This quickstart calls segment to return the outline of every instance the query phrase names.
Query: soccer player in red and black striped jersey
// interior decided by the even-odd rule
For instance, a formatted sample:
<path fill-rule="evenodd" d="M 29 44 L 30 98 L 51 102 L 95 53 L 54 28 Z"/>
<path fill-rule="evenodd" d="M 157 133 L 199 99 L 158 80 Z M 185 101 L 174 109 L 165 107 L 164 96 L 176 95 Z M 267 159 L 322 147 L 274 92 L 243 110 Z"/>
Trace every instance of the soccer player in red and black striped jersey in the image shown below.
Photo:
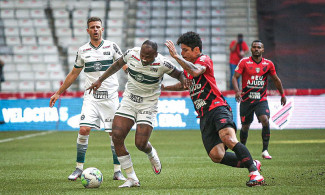
<path fill-rule="evenodd" d="M 282 83 L 278 76 L 277 76 L 274 64 L 269 60 L 262 57 L 262 53 L 264 52 L 264 47 L 263 43 L 259 40 L 252 41 L 251 50 L 252 56 L 250 57 L 243 58 L 239 63 L 235 70 L 235 73 L 232 79 L 232 81 L 236 94 L 236 100 L 240 103 L 240 114 L 242 126 L 240 133 L 240 139 L 241 143 L 246 144 L 248 136 L 248 131 L 253 119 L 254 111 L 260 123 L 262 123 L 262 138 L 263 142 L 262 157 L 265 159 L 272 159 L 268 152 L 268 148 L 270 136 L 270 131 L 269 120 L 270 114 L 267 99 L 267 77 L 270 76 L 281 95 L 281 105 L 286 105 L 286 98 L 283 91 Z M 242 75 L 242 93 L 239 89 L 238 84 L 238 78 Z"/>
<path fill-rule="evenodd" d="M 184 69 L 184 73 L 190 82 L 190 84 L 185 86 L 179 83 L 171 86 L 162 86 L 163 90 L 181 90 L 188 89 L 196 111 L 200 120 L 200 128 L 204 146 L 209 156 L 213 162 L 235 167 L 247 168 L 250 173 L 250 178 L 246 185 L 251 186 L 260 185 L 264 183 L 264 178 L 259 172 L 261 165 L 259 161 L 253 160 L 246 146 L 237 141 L 236 134 L 236 126 L 233 120 L 233 116 L 230 108 L 216 84 L 213 68 L 213 63 L 209 56 L 202 54 L 202 42 L 199 34 L 192 32 L 187 32 L 180 36 L 177 43 L 182 48 L 181 57 L 177 52 L 174 44 L 171 40 L 165 43 L 169 50 L 170 54 Z M 227 147 L 236 153 L 226 152 Z"/>

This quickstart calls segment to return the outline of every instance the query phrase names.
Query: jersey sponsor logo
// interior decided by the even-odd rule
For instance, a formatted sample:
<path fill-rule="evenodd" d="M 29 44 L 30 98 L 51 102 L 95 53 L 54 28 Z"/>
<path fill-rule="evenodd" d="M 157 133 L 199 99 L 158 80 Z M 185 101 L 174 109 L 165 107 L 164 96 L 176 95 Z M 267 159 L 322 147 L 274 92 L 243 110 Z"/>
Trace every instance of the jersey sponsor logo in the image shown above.
<path fill-rule="evenodd" d="M 250 92 L 248 96 L 249 96 L 250 99 L 260 99 L 261 97 L 260 93 L 258 92 Z"/>
<path fill-rule="evenodd" d="M 142 103 L 143 101 L 143 97 L 136 95 L 135 95 L 131 93 L 130 95 L 130 99 L 134 102 L 138 103 Z"/>
<path fill-rule="evenodd" d="M 143 114 L 152 115 L 152 112 L 147 110 L 139 110 L 138 112 L 139 114 Z M 151 117 L 150 116 L 150 118 L 151 118 Z"/>
<path fill-rule="evenodd" d="M 102 64 L 99 62 L 95 62 L 94 65 L 94 70 L 99 71 L 102 69 Z"/>
<path fill-rule="evenodd" d="M 265 83 L 264 79 L 263 81 L 263 76 L 254 75 L 256 76 L 251 76 L 251 80 L 247 80 L 247 87 L 250 88 L 263 88 L 263 87 Z"/>
<path fill-rule="evenodd" d="M 106 91 L 96 91 L 93 93 L 93 97 L 96 99 L 107 99 L 108 97 L 108 92 Z"/>
<path fill-rule="evenodd" d="M 139 61 L 141 60 L 136 57 L 137 56 L 132 55 L 132 58 L 137 59 L 135 60 Z"/>
<path fill-rule="evenodd" d="M 245 63 L 249 64 L 253 64 L 253 62 L 252 61 L 248 61 Z"/>
<path fill-rule="evenodd" d="M 105 122 L 112 122 L 114 120 L 112 118 L 109 118 L 105 119 Z"/>
<path fill-rule="evenodd" d="M 84 49 L 83 52 L 90 50 L 92 49 L 90 48 L 86 48 L 88 49 Z"/>
<path fill-rule="evenodd" d="M 202 87 L 200 83 L 196 84 L 194 79 L 193 79 L 190 87 L 189 88 L 190 92 L 194 92 L 196 90 L 201 89 L 201 87 Z"/>
<path fill-rule="evenodd" d="M 113 43 L 113 47 L 116 53 L 118 53 L 119 55 L 123 55 L 122 54 L 119 48 L 114 44 Z"/>
<path fill-rule="evenodd" d="M 110 55 L 110 52 L 108 50 L 107 52 L 103 52 L 103 55 Z"/>
<path fill-rule="evenodd" d="M 269 65 L 269 63 L 267 62 L 262 62 L 262 65 Z"/>
<path fill-rule="evenodd" d="M 206 56 L 201 56 L 199 61 L 204 62 L 206 58 Z"/>
<path fill-rule="evenodd" d="M 165 61 L 163 64 L 165 64 L 163 65 L 170 69 L 174 69 L 174 66 L 170 63 Z"/>
<path fill-rule="evenodd" d="M 154 72 L 158 72 L 158 68 L 150 68 L 150 71 Z"/>
<path fill-rule="evenodd" d="M 202 107 L 206 105 L 207 105 L 206 101 L 202 99 L 198 99 L 193 102 L 195 106 L 196 109 L 198 110 Z"/>

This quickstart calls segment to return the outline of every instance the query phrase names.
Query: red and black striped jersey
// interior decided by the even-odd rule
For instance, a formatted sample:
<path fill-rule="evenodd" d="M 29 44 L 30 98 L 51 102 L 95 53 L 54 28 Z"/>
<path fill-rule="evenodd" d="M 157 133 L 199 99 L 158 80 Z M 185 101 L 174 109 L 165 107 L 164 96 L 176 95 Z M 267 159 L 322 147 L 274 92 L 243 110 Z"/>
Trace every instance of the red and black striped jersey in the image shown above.
<path fill-rule="evenodd" d="M 213 67 L 213 63 L 209 56 L 203 55 L 196 60 L 194 64 L 198 64 L 206 67 L 206 71 L 202 74 L 197 77 L 190 75 L 184 70 L 186 77 L 191 80 L 192 83 L 190 89 L 189 88 L 191 98 L 193 102 L 194 106 L 199 118 L 203 116 L 207 112 L 217 107 L 222 106 L 228 106 L 228 105 L 222 94 L 216 85 L 216 81 L 214 75 Z"/>
<path fill-rule="evenodd" d="M 243 93 L 242 98 L 242 102 L 248 102 L 253 103 L 256 101 L 266 101 L 267 99 L 267 77 L 270 73 L 270 75 L 275 75 L 276 73 L 275 67 L 272 61 L 269 60 L 264 58 L 258 63 L 253 60 L 252 57 L 246 57 L 241 60 L 235 70 L 237 72 L 242 75 L 242 91 Z"/>

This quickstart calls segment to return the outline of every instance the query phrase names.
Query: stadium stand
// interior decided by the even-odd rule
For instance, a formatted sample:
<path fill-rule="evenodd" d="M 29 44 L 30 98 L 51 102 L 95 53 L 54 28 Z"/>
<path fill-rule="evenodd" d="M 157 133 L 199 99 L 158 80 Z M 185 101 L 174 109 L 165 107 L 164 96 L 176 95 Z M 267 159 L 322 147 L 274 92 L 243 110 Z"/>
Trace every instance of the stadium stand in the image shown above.
<path fill-rule="evenodd" d="M 19 91 L 25 87 L 24 91 L 54 91 L 58 89 L 60 83 L 68 72 L 72 69 L 78 47 L 87 42 L 88 38 L 86 31 L 86 19 L 91 16 L 98 16 L 102 18 L 105 30 L 104 37 L 117 43 L 124 52 L 126 48 L 139 46 L 147 39 L 154 39 L 158 44 L 160 53 L 169 55 L 168 50 L 164 45 L 165 40 L 169 39 L 175 42 L 180 34 L 191 30 L 197 32 L 201 35 L 203 43 L 203 53 L 209 54 L 214 62 L 215 74 L 220 90 L 227 90 L 228 64 L 228 44 L 239 32 L 244 34 L 248 43 L 258 37 L 256 19 L 255 0 L 250 0 L 251 4 L 247 6 L 247 0 L 202 0 L 198 1 L 190 0 L 155 0 L 151 1 L 137 0 L 54 0 L 2 0 L 0 4 L 0 56 L 6 63 L 4 70 L 6 82 L 2 83 L 2 91 Z M 74 91 L 83 90 L 84 77 L 80 76 L 79 83 L 74 84 L 69 90 Z M 166 85 L 175 81 L 167 77 L 163 80 Z M 41 77 L 40 72 L 48 72 L 47 76 Z"/>

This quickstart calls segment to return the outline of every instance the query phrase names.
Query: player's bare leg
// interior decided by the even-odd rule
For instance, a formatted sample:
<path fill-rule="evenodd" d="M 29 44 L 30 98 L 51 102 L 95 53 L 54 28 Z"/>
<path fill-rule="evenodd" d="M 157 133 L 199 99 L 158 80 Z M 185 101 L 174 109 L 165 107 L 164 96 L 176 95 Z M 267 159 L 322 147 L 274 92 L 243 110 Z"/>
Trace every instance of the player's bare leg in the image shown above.
<path fill-rule="evenodd" d="M 129 187 L 140 187 L 140 183 L 135 173 L 132 162 L 131 157 L 126 148 L 124 143 L 125 139 L 132 127 L 134 123 L 134 121 L 130 119 L 116 115 L 114 118 L 112 128 L 112 136 L 115 147 L 115 150 L 118 157 L 118 159 L 121 165 L 121 168 L 125 170 L 127 177 L 127 179 L 125 183 L 119 186 L 120 188 Z"/>
<path fill-rule="evenodd" d="M 135 144 L 137 148 L 141 151 L 145 152 L 147 155 L 149 160 L 150 160 L 152 167 L 153 170 L 155 174 L 160 174 L 161 170 L 161 163 L 156 150 L 155 149 L 151 144 L 149 141 L 150 136 L 153 129 L 153 127 L 149 125 L 145 124 L 138 124 L 137 126 L 135 138 Z"/>
<path fill-rule="evenodd" d="M 115 147 L 112 139 L 112 132 L 109 132 L 109 134 L 111 146 L 112 155 L 113 159 L 114 171 L 113 180 L 126 180 L 126 179 L 123 175 L 121 171 L 121 167 L 120 162 L 119 162 L 115 151 Z"/>

